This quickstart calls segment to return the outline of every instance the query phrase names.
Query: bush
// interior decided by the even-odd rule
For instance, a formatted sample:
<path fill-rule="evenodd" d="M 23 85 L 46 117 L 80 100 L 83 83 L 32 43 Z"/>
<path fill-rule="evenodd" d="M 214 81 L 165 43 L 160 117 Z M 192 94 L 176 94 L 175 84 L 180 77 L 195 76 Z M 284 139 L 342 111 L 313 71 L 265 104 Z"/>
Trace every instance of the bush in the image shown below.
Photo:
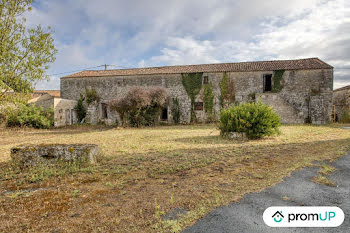
<path fill-rule="evenodd" d="M 87 88 L 85 88 L 85 91 L 86 103 L 89 105 L 94 102 L 98 102 L 100 101 L 100 97 L 98 95 L 96 90 L 95 89 L 91 89 L 91 90 Z"/>
<path fill-rule="evenodd" d="M 75 109 L 77 113 L 77 117 L 79 121 L 79 124 L 86 116 L 86 109 L 84 105 L 84 101 L 85 99 L 83 95 L 81 94 L 80 93 L 80 98 L 77 102 L 77 106 L 76 104 Z"/>
<path fill-rule="evenodd" d="M 241 133 L 244 131 L 249 139 L 255 139 L 262 138 L 265 136 L 271 135 L 279 133 L 280 117 L 273 112 L 272 108 L 259 102 L 257 103 L 253 102 L 251 103 L 247 103 L 236 106 L 230 107 L 221 111 L 220 116 L 219 127 L 222 136 L 224 136 L 231 132 L 237 132 Z"/>
<path fill-rule="evenodd" d="M 7 126 L 10 127 L 21 126 L 26 126 L 36 128 L 49 128 L 53 126 L 54 124 L 54 112 L 52 108 L 48 109 L 49 110 L 44 110 L 40 107 L 38 107 L 34 105 L 28 105 L 22 104 L 17 106 L 17 109 L 12 109 L 12 110 L 8 112 Z"/>
<path fill-rule="evenodd" d="M 156 87 L 155 88 L 147 89 L 137 87 L 130 90 L 124 98 L 109 101 L 110 109 L 118 112 L 120 116 L 123 126 L 128 122 L 130 126 L 134 127 L 147 126 L 151 126 L 157 124 L 162 108 L 165 106 L 167 98 L 167 94 L 165 89 Z"/>

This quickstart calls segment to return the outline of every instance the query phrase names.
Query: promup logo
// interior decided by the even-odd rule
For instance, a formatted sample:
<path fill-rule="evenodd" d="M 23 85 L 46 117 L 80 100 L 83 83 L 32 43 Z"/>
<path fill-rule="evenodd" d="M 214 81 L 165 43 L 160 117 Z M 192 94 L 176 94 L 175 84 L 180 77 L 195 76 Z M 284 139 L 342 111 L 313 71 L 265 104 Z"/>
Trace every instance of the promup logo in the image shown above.
<path fill-rule="evenodd" d="M 282 215 L 282 211 L 278 211 L 271 217 L 273 218 L 275 222 L 281 222 L 283 220 L 284 216 Z"/>
<path fill-rule="evenodd" d="M 286 207 L 270 207 L 265 210 L 263 217 L 265 224 L 271 227 L 335 227 L 339 226 L 343 223 L 344 219 L 344 213 L 340 208 L 336 207 Z"/>

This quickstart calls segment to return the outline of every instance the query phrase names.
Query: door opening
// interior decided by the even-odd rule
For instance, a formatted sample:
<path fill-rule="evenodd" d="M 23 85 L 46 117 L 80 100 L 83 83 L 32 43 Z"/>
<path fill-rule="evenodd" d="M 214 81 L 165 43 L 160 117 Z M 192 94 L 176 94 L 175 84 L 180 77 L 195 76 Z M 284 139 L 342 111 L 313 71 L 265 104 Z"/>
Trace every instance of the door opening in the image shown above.
<path fill-rule="evenodd" d="M 108 117 L 107 104 L 103 103 L 101 104 L 102 110 L 102 119 L 107 119 Z"/>
<path fill-rule="evenodd" d="M 167 121 L 168 119 L 168 109 L 167 108 L 164 108 L 162 109 L 161 118 L 162 121 Z"/>
<path fill-rule="evenodd" d="M 272 74 L 265 74 L 264 77 L 264 92 L 268 92 L 272 91 Z"/>

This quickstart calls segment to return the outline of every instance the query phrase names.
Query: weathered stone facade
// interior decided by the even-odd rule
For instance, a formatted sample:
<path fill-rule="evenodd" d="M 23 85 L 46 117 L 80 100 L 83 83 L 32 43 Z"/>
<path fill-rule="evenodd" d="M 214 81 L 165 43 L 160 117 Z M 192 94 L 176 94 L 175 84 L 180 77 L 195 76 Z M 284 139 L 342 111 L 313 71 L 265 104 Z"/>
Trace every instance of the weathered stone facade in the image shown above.
<path fill-rule="evenodd" d="M 333 121 L 347 121 L 350 119 L 344 119 L 350 117 L 350 86 L 346 86 L 333 91 Z"/>
<path fill-rule="evenodd" d="M 77 114 L 75 108 L 77 102 L 76 100 L 68 99 L 64 99 L 53 96 L 49 94 L 42 94 L 37 97 L 32 99 L 27 102 L 33 104 L 34 104 L 39 107 L 41 107 L 44 109 L 54 108 L 54 125 L 55 127 L 59 127 L 63 126 L 70 125 L 77 123 Z"/>
<path fill-rule="evenodd" d="M 243 71 L 203 72 L 203 77 L 208 77 L 208 82 L 212 84 L 214 97 L 214 112 L 217 117 L 220 110 L 220 83 L 225 73 L 230 81 L 231 89 L 233 90 L 236 103 L 246 102 L 252 99 L 259 100 L 273 107 L 281 116 L 283 123 L 299 123 L 310 122 L 316 124 L 324 124 L 330 121 L 332 106 L 333 68 L 327 65 L 329 67 L 314 69 L 307 69 L 307 68 L 291 70 L 285 69 L 281 81 L 283 88 L 276 93 L 268 91 L 264 91 L 264 79 L 265 75 L 271 75 L 274 80 L 275 70 Z M 62 98 L 76 100 L 80 99 L 80 93 L 84 93 L 86 88 L 94 88 L 101 99 L 101 103 L 107 103 L 109 100 L 122 97 L 133 87 L 142 87 L 146 88 L 158 86 L 163 87 L 168 91 L 169 99 L 167 111 L 168 111 L 168 121 L 172 123 L 172 99 L 176 97 L 179 101 L 181 112 L 181 122 L 186 123 L 190 122 L 191 102 L 183 86 L 181 73 L 167 74 L 156 74 L 113 75 L 93 77 L 79 77 L 69 76 L 61 79 L 61 92 Z M 97 121 L 103 120 L 112 124 L 119 115 L 108 110 L 107 119 L 103 118 L 102 106 L 100 103 L 96 108 Z M 196 112 L 198 119 L 204 121 L 207 117 L 204 110 L 200 110 Z M 203 102 L 203 90 L 196 97 L 196 102 Z"/>

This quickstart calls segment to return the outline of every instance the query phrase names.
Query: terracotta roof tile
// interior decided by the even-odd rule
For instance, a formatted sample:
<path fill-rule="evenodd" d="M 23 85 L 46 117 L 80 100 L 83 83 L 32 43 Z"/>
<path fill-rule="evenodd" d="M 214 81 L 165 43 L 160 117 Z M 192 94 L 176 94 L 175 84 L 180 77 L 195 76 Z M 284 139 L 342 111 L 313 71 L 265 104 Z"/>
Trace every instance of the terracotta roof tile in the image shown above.
<path fill-rule="evenodd" d="M 192 65 L 170 66 L 142 68 L 125 69 L 105 70 L 87 70 L 75 73 L 61 78 L 97 77 L 114 76 L 142 75 L 157 74 L 174 74 L 183 73 L 206 72 L 228 72 L 251 71 L 257 71 L 288 70 L 315 69 L 332 69 L 333 67 L 324 62 L 317 58 L 306 58 L 308 59 L 288 60 L 262 61 L 249 62 L 227 63 Z"/>
<path fill-rule="evenodd" d="M 55 97 L 59 98 L 60 96 L 60 90 L 36 90 L 32 92 L 34 93 L 33 94 L 37 96 L 38 95 L 48 94 L 54 97 Z"/>

